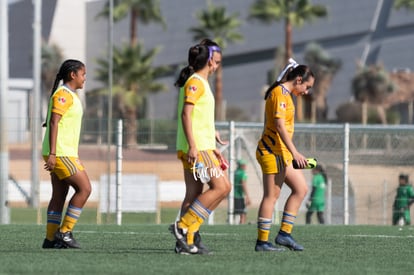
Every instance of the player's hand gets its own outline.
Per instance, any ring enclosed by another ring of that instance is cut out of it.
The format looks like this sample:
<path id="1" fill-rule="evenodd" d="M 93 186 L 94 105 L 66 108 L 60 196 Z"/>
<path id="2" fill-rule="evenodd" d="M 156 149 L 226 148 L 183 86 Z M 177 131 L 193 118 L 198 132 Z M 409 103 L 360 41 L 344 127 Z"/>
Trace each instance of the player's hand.
<path id="1" fill-rule="evenodd" d="M 297 164 L 298 164 L 298 168 L 302 169 L 306 167 L 308 165 L 306 157 L 301 154 L 298 151 L 297 153 L 293 155 L 293 159 L 296 160 Z"/>
<path id="2" fill-rule="evenodd" d="M 217 142 L 221 145 L 227 145 L 228 143 L 228 141 L 224 141 L 222 140 L 218 131 L 216 131 L 215 138 Z"/>
<path id="3" fill-rule="evenodd" d="M 245 199 L 245 205 L 247 206 L 251 204 L 250 198 L 246 196 Z"/>
<path id="4" fill-rule="evenodd" d="M 193 164 L 197 161 L 198 157 L 198 152 L 197 148 L 193 147 L 190 147 L 188 152 L 187 155 L 187 159 L 188 163 Z"/>
<path id="5" fill-rule="evenodd" d="M 49 155 L 48 159 L 44 166 L 44 169 L 47 171 L 51 171 L 55 168 L 56 164 L 56 156 L 54 155 Z"/>

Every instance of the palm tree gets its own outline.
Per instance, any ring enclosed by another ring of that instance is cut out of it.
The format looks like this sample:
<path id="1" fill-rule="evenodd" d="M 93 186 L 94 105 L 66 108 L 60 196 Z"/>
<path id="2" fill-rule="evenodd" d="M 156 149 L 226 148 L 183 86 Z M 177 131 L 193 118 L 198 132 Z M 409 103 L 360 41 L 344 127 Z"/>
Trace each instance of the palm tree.
<path id="1" fill-rule="evenodd" d="M 287 63 L 288 59 L 292 57 L 292 27 L 299 27 L 303 26 L 305 22 L 309 22 L 316 18 L 325 17 L 327 14 L 327 10 L 325 6 L 321 5 L 312 5 L 309 0 L 257 0 L 251 5 L 249 19 L 256 19 L 266 24 L 270 24 L 276 21 L 284 20 L 285 36 L 285 63 Z M 303 121 L 303 110 L 301 97 L 297 97 L 297 117 L 299 121 Z"/>
<path id="2" fill-rule="evenodd" d="M 222 49 L 226 48 L 228 44 L 243 40 L 242 34 L 236 30 L 242 23 L 238 20 L 238 14 L 234 13 L 230 15 L 227 15 L 225 6 L 216 6 L 209 1 L 207 4 L 207 9 L 199 11 L 196 15 L 199 22 L 198 26 L 189 29 L 193 36 L 194 41 L 199 41 L 204 38 L 210 38 L 220 45 Z M 220 66 L 216 72 L 215 79 L 215 113 L 217 120 L 225 120 L 225 113 L 223 109 L 222 80 L 222 66 Z"/>
<path id="3" fill-rule="evenodd" d="M 328 109 L 326 103 L 326 98 L 334 76 L 340 68 L 342 63 L 339 59 L 331 57 L 321 46 L 315 43 L 311 43 L 306 46 L 304 57 L 306 62 L 310 67 L 315 75 L 316 79 L 312 92 L 309 96 L 311 100 L 310 105 L 310 116 L 312 122 L 322 121 L 326 121 Z M 309 106 L 305 106 L 305 111 L 307 108 Z"/>
<path id="4" fill-rule="evenodd" d="M 360 66 L 357 73 L 352 81 L 352 90 L 354 98 L 358 101 L 362 103 L 362 123 L 365 124 L 367 123 L 367 110 L 369 104 L 377 106 L 377 111 L 380 119 L 383 124 L 387 124 L 385 110 L 382 104 L 384 100 L 390 93 L 394 91 L 395 87 L 388 74 L 385 70 L 382 65 L 372 65 L 368 66 Z"/>
<path id="5" fill-rule="evenodd" d="M 113 78 L 117 80 L 113 88 L 113 93 L 115 97 L 115 102 L 116 108 L 120 114 L 121 118 L 125 119 L 125 125 L 126 133 L 125 144 L 129 145 L 133 145 L 137 144 L 136 134 L 138 126 L 137 121 L 137 112 L 138 108 L 149 93 L 161 91 L 166 89 L 165 85 L 156 82 L 155 79 L 168 71 L 166 67 L 152 67 L 153 59 L 161 48 L 158 47 L 145 52 L 142 44 L 139 43 L 133 47 L 126 45 L 120 48 L 114 48 L 113 61 Z M 108 82 L 107 76 L 108 72 L 108 59 L 98 59 L 97 79 L 107 86 Z"/>
<path id="6" fill-rule="evenodd" d="M 161 14 L 160 5 L 160 0 L 114 0 L 113 18 L 115 22 L 122 20 L 130 14 L 130 26 L 129 24 L 130 45 L 133 46 L 137 44 L 138 40 L 137 34 L 138 32 L 138 21 L 144 24 L 148 24 L 152 22 L 161 24 L 165 27 L 166 25 L 163 18 Z M 109 16 L 109 0 L 105 6 L 102 12 L 97 16 Z"/>
<path id="7" fill-rule="evenodd" d="M 414 11 L 414 0 L 395 0 L 394 2 L 394 6 L 396 9 L 405 8 L 405 9 Z"/>
<path id="8" fill-rule="evenodd" d="M 132 145 L 137 143 L 136 139 L 133 135 L 137 133 L 132 131 L 138 129 L 137 118 L 137 108 L 145 97 L 146 92 L 153 91 L 152 89 L 146 90 L 142 88 L 149 85 L 139 81 L 147 81 L 145 77 L 134 79 L 128 77 L 134 74 L 134 72 L 127 71 L 131 68 L 136 68 L 146 64 L 144 60 L 136 60 L 132 59 L 128 60 L 129 55 L 133 56 L 136 55 L 141 58 L 145 58 L 141 54 L 142 47 L 138 42 L 138 21 L 144 24 L 148 24 L 152 22 L 159 23 L 165 27 L 166 25 L 161 15 L 160 4 L 160 0 L 114 0 L 114 8 L 113 13 L 114 21 L 117 22 L 130 15 L 130 28 L 129 32 L 130 40 L 129 50 L 124 46 L 121 50 L 117 50 L 118 57 L 114 57 L 114 63 L 118 61 L 118 70 L 126 70 L 124 71 L 119 71 L 117 75 L 113 72 L 114 86 L 114 93 L 117 92 L 118 108 L 123 117 L 128 118 L 131 128 L 125 128 L 129 130 L 127 134 L 127 143 Z M 109 0 L 103 10 L 98 16 L 109 16 Z M 160 49 L 154 49 L 149 52 L 149 58 L 152 62 L 154 56 Z M 140 95 L 138 89 L 143 89 Z M 155 79 L 153 74 L 151 80 Z M 101 59 L 100 65 L 103 66 Z M 106 77 L 101 75 L 99 78 Z M 123 91 L 127 94 L 122 95 Z M 105 72 L 108 72 L 106 68 Z M 132 63 L 137 62 L 137 64 Z"/>

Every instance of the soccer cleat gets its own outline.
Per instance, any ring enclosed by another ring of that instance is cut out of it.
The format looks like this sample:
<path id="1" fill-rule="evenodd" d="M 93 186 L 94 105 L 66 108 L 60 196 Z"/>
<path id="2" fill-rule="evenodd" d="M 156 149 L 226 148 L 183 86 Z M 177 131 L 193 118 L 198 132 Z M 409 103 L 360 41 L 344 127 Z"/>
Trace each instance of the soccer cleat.
<path id="1" fill-rule="evenodd" d="M 57 249 L 66 248 L 62 243 L 58 242 L 55 240 L 51 241 L 45 238 L 43 243 L 42 246 L 43 249 Z"/>
<path id="2" fill-rule="evenodd" d="M 198 249 L 197 255 L 198 254 L 209 255 L 213 253 L 202 243 L 201 238 L 199 231 L 198 231 L 194 233 L 194 242 Z"/>
<path id="3" fill-rule="evenodd" d="M 210 255 L 213 253 L 209 251 L 209 250 L 201 241 L 201 237 L 199 233 L 199 231 L 198 230 L 195 234 L 194 232 L 194 243 L 198 250 L 197 254 L 204 255 Z M 178 254 L 184 254 L 188 255 L 189 253 L 187 252 L 181 247 L 180 242 L 176 241 L 174 249 L 174 252 Z M 172 234 L 173 232 L 173 230 L 174 224 L 172 224 L 169 226 L 169 230 Z"/>
<path id="4" fill-rule="evenodd" d="M 177 241 L 176 240 L 174 251 L 176 254 L 181 254 L 182 250 L 182 249 L 179 242 Z"/>
<path id="5" fill-rule="evenodd" d="M 63 233 L 58 230 L 55 234 L 55 237 L 56 241 L 61 243 L 67 247 L 68 248 L 80 248 L 80 246 L 77 242 L 73 237 L 72 232 L 68 231 L 68 232 Z"/>
<path id="6" fill-rule="evenodd" d="M 272 243 L 263 241 L 257 240 L 255 248 L 255 251 L 262 251 L 269 252 L 267 251 L 278 252 L 282 252 L 286 249 L 282 248 L 279 248 L 274 246 Z"/>
<path id="7" fill-rule="evenodd" d="M 279 232 L 279 233 L 275 239 L 275 242 L 276 244 L 284 246 L 292 250 L 297 251 L 303 251 L 304 249 L 304 247 L 296 242 L 291 236 L 290 234 L 286 234 L 282 233 Z"/>
<path id="8" fill-rule="evenodd" d="M 180 254 L 185 254 L 182 252 L 185 252 L 191 254 L 197 254 L 198 252 L 198 248 L 194 245 L 193 244 L 191 245 L 187 244 L 187 233 L 185 229 L 182 229 L 178 227 L 178 222 L 175 222 L 172 227 L 170 226 L 171 229 L 170 230 L 175 237 L 180 246 L 182 250 L 181 250 Z"/>

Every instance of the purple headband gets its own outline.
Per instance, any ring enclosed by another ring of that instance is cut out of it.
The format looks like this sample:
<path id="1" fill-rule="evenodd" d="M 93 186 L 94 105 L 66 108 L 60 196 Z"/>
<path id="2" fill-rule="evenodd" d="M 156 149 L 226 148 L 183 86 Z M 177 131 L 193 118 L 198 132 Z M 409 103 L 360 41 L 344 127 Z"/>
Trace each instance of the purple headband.
<path id="1" fill-rule="evenodd" d="M 214 46 L 208 46 L 209 52 L 209 57 L 208 61 L 209 60 L 212 58 L 214 50 L 216 52 L 221 52 L 221 51 L 220 47 L 216 46 L 212 45 Z"/>

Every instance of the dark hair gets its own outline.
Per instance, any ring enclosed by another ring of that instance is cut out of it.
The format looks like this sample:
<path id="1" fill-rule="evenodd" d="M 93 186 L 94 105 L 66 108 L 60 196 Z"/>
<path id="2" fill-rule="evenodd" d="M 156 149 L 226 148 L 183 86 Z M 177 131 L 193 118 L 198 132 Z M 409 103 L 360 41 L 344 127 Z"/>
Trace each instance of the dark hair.
<path id="1" fill-rule="evenodd" d="M 188 65 L 182 69 L 177 80 L 174 85 L 177 87 L 182 87 L 191 75 L 205 67 L 207 63 L 211 58 L 214 51 L 221 52 L 221 50 L 217 43 L 211 40 L 206 38 L 201 41 L 200 44 L 193 46 L 189 49 L 188 56 Z"/>
<path id="2" fill-rule="evenodd" d="M 73 71 L 75 73 L 79 70 L 85 67 L 85 65 L 80 61 L 72 59 L 68 59 L 63 62 L 56 76 L 52 90 L 50 96 L 52 96 L 54 92 L 58 87 L 59 84 L 62 79 L 64 83 L 70 81 L 70 75 Z"/>
<path id="3" fill-rule="evenodd" d="M 56 76 L 53 86 L 51 90 L 50 97 L 52 97 L 59 84 L 62 79 L 64 83 L 65 83 L 71 80 L 70 75 L 73 71 L 75 73 L 86 66 L 80 61 L 72 59 L 68 59 L 63 62 Z M 46 122 L 44 122 L 42 126 L 46 128 L 48 121 L 49 117 L 46 117 Z"/>
<path id="4" fill-rule="evenodd" d="M 293 80 L 298 76 L 302 77 L 302 81 L 307 81 L 310 77 L 314 77 L 314 75 L 308 66 L 304 65 L 299 65 L 297 66 L 289 69 L 285 74 L 280 81 L 276 80 L 266 91 L 264 99 L 266 100 L 270 94 L 273 89 L 282 83 Z"/>
<path id="5" fill-rule="evenodd" d="M 400 174 L 399 177 L 399 179 L 403 179 L 404 181 L 408 182 L 409 178 L 409 175 L 407 174 Z"/>
<path id="6" fill-rule="evenodd" d="M 195 72 L 203 68 L 207 63 L 209 59 L 209 51 L 207 46 L 198 44 L 194 46 L 193 46 L 189 49 L 188 56 L 188 65 L 182 69 L 177 80 L 176 81 L 174 85 L 178 87 L 182 87 L 190 76 Z"/>
<path id="7" fill-rule="evenodd" d="M 200 45 L 204 45 L 208 46 L 209 52 L 209 61 L 212 58 L 213 54 L 213 52 L 220 52 L 221 54 L 221 49 L 219 45 L 215 42 L 210 39 L 206 38 L 200 42 Z"/>

